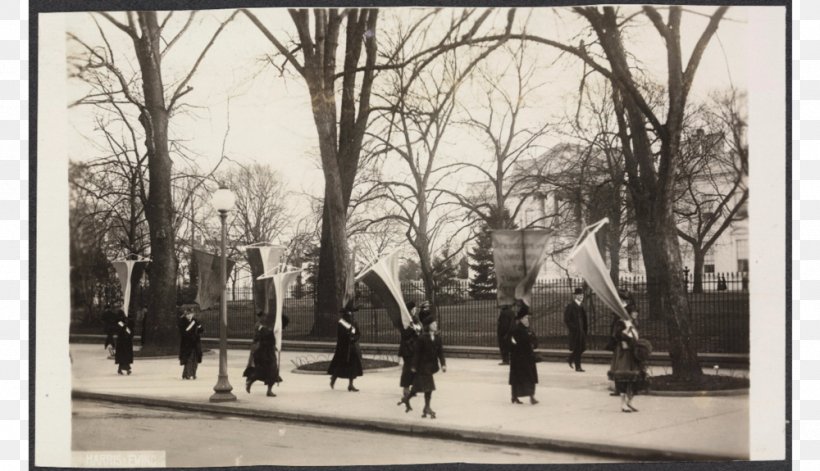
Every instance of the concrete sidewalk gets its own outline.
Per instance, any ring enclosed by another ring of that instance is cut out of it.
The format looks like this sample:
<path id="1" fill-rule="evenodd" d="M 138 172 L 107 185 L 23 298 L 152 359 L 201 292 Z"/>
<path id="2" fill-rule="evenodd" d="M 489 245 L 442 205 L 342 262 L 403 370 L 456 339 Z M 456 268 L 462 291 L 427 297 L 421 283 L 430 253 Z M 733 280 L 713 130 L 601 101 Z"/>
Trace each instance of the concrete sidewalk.
<path id="1" fill-rule="evenodd" d="M 609 396 L 605 365 L 588 365 L 585 373 L 576 373 L 564 363 L 539 363 L 538 405 L 511 405 L 507 381 L 508 369 L 492 360 L 454 358 L 448 361 L 448 372 L 436 374 L 437 389 L 433 396 L 432 407 L 438 415 L 435 420 L 421 418 L 423 397 L 413 399 L 414 410 L 408 413 L 396 405 L 401 393 L 398 368 L 369 372 L 355 381 L 360 393 L 346 391 L 346 380 L 339 379 L 336 390 L 329 389 L 329 376 L 292 373 L 298 361 L 326 359 L 328 355 L 285 351 L 281 362 L 283 383 L 273 389 L 278 397 L 266 398 L 264 385 L 257 383 L 250 395 L 245 392 L 242 374 L 248 355 L 247 350 L 229 350 L 229 377 L 238 401 L 214 405 L 208 402 L 217 374 L 217 355 L 212 353 L 205 356 L 195 381 L 183 381 L 177 359 L 136 359 L 133 376 L 117 376 L 115 365 L 100 345 L 71 345 L 74 397 L 114 401 L 251 417 L 301 421 L 328 425 L 417 434 L 455 439 L 583 452 L 640 460 L 725 460 L 748 459 L 748 396 L 710 397 L 670 397 L 638 396 L 633 403 L 641 412 L 628 414 L 620 412 L 620 398 Z"/>

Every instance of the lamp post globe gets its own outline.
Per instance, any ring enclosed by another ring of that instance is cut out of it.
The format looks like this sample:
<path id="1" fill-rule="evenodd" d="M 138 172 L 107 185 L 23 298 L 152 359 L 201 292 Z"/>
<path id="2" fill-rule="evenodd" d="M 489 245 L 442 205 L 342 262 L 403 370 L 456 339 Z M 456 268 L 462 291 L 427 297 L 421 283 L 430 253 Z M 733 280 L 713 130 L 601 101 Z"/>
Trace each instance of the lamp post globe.
<path id="1" fill-rule="evenodd" d="M 218 210 L 221 223 L 221 251 L 220 276 L 222 292 L 220 300 L 219 347 L 219 367 L 218 380 L 214 388 L 214 394 L 209 398 L 210 402 L 226 402 L 235 401 L 236 397 L 232 392 L 232 387 L 228 379 L 227 366 L 227 314 L 226 287 L 227 280 L 226 265 L 226 245 L 227 233 L 226 222 L 227 214 L 235 205 L 235 195 L 227 188 L 222 186 L 214 193 L 212 201 L 214 208 Z"/>

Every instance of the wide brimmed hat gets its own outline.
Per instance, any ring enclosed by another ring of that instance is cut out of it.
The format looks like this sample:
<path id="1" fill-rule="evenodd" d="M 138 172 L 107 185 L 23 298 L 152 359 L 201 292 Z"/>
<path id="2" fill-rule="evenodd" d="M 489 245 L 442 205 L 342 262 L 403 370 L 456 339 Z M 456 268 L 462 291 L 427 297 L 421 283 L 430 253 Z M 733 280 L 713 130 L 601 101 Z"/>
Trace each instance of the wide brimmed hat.
<path id="1" fill-rule="evenodd" d="M 345 313 L 356 312 L 359 310 L 358 307 L 354 306 L 354 305 L 354 304 L 352 300 L 348 302 L 339 312 L 343 314 Z"/>
<path id="2" fill-rule="evenodd" d="M 577 289 L 576 287 L 573 293 L 574 295 L 583 294 L 584 294 L 584 292 L 583 288 L 578 287 Z"/>
<path id="3" fill-rule="evenodd" d="M 412 311 L 416 306 L 416 304 L 414 301 L 410 301 L 406 303 L 406 307 L 408 311 Z"/>

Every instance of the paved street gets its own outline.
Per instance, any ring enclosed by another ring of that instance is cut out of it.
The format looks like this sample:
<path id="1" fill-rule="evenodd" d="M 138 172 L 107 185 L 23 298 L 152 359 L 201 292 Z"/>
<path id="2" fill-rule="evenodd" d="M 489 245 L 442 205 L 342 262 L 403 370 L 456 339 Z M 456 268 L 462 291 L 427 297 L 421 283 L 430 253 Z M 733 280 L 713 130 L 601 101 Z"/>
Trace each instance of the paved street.
<path id="1" fill-rule="evenodd" d="M 433 405 L 438 414 L 437 420 L 421 419 L 422 400 L 414 400 L 414 411 L 406 415 L 397 405 L 399 369 L 369 372 L 355 382 L 362 392 L 348 393 L 343 384 L 335 390 L 328 388 L 328 376 L 292 373 L 292 361 L 317 355 L 285 351 L 282 361 L 283 384 L 275 389 L 277 398 L 264 397 L 264 387 L 257 385 L 250 396 L 243 391 L 241 374 L 248 356 L 247 350 L 230 350 L 229 355 L 229 376 L 239 400 L 218 406 L 220 414 L 277 419 L 309 420 L 330 425 L 346 424 L 367 429 L 394 430 L 415 435 L 421 431 L 451 438 L 472 437 L 513 445 L 520 443 L 534 444 L 545 449 L 587 450 L 624 456 L 649 456 L 673 459 L 741 459 L 748 456 L 748 396 L 718 397 L 668 397 L 638 396 L 634 402 L 640 413 L 624 414 L 620 412 L 618 398 L 609 396 L 606 377 L 607 365 L 587 365 L 587 373 L 577 373 L 561 363 L 539 363 L 538 405 L 513 405 L 509 403 L 508 369 L 491 360 L 453 358 L 448 361 L 448 372 L 437 374 Z M 176 359 L 136 359 L 133 376 L 116 376 L 116 367 L 99 345 L 72 345 L 73 369 L 73 390 L 78 393 L 103 395 L 114 402 L 167 406 L 171 408 L 214 412 L 213 405 L 208 402 L 217 374 L 217 355 L 211 353 L 205 356 L 196 381 L 182 381 L 179 376 L 181 369 Z"/>
<path id="2" fill-rule="evenodd" d="M 380 434 L 348 429 L 256 420 L 196 413 L 183 413 L 160 409 L 87 401 L 73 401 L 72 441 L 74 451 L 139 450 L 166 450 L 166 466 L 220 466 L 289 465 L 316 466 L 331 463 L 336 465 L 403 464 L 462 462 L 495 464 L 612 462 L 612 459 L 529 449 L 420 438 L 390 434 Z"/>

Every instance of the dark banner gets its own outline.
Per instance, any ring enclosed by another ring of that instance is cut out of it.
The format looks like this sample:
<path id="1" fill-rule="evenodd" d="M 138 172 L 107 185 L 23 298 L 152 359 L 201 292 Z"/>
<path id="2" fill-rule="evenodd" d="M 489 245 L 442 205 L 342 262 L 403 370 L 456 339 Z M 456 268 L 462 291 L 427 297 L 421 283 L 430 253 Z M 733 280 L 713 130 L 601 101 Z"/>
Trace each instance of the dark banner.
<path id="1" fill-rule="evenodd" d="M 195 302 L 199 305 L 201 310 L 205 310 L 218 305 L 225 286 L 220 279 L 220 256 L 195 249 L 194 254 L 198 267 L 198 287 L 197 296 Z M 233 270 L 234 260 L 226 259 L 226 274 Z"/>

